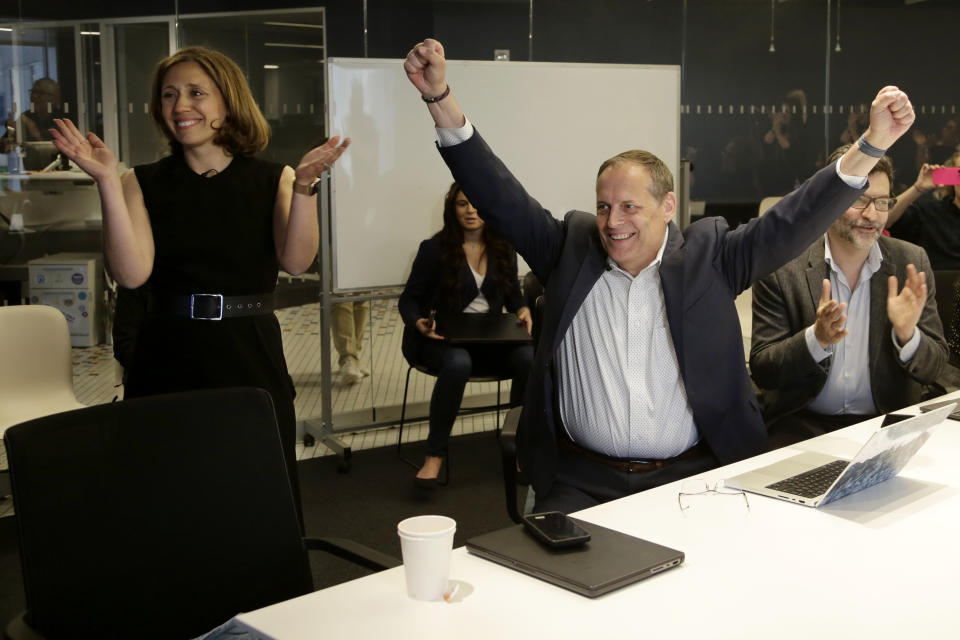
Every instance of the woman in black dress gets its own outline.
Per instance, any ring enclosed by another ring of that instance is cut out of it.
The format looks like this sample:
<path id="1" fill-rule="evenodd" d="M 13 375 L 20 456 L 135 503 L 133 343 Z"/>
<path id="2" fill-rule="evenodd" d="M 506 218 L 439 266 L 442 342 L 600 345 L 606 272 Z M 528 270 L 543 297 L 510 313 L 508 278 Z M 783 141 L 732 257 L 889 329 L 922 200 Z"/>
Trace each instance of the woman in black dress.
<path id="1" fill-rule="evenodd" d="M 445 196 L 442 231 L 421 243 L 409 277 L 398 304 L 405 326 L 402 348 L 407 362 L 422 364 L 438 374 L 431 398 L 426 460 L 414 479 L 419 487 L 430 488 L 436 485 L 450 433 L 461 402 L 466 382 L 471 375 L 511 374 L 512 379 L 510 402 L 513 406 L 521 404 L 533 356 L 532 345 L 486 345 L 479 347 L 447 345 L 437 331 L 437 317 L 462 313 L 501 313 L 504 306 L 530 331 L 532 327 L 531 311 L 524 304 L 518 281 L 516 252 L 501 238 L 488 228 L 455 181 Z"/>
<path id="2" fill-rule="evenodd" d="M 152 81 L 151 116 L 170 143 L 170 156 L 119 175 L 116 157 L 93 132 L 83 136 L 71 121 L 58 119 L 52 133 L 56 146 L 97 182 L 102 203 L 104 251 L 112 275 L 120 286 L 131 289 L 147 284 L 147 314 L 139 330 L 129 370 L 125 374 L 125 397 L 205 388 L 252 386 L 267 389 L 273 399 L 293 488 L 297 492 L 294 449 L 295 441 L 294 389 L 284 361 L 279 324 L 273 313 L 272 299 L 279 267 L 292 274 L 302 273 L 313 263 L 319 244 L 314 186 L 319 174 L 328 169 L 350 143 L 335 137 L 304 155 L 296 169 L 255 158 L 269 143 L 269 126 L 259 110 L 239 67 L 222 53 L 201 47 L 188 47 L 159 62 Z"/>

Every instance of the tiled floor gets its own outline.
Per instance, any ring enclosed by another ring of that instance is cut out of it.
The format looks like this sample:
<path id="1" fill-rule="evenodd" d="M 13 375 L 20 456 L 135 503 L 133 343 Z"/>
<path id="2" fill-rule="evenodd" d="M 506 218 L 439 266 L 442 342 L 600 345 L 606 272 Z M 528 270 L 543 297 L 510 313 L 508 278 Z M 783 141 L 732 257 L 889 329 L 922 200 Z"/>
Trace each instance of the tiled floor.
<path id="1" fill-rule="evenodd" d="M 333 430 L 341 441 L 354 450 L 359 450 L 396 444 L 397 427 L 369 428 L 372 420 L 363 421 L 365 415 L 398 416 L 403 397 L 403 386 L 408 367 L 401 354 L 402 325 L 394 299 L 372 301 L 370 323 L 361 358 L 372 374 L 356 385 L 347 385 L 339 379 L 335 351 L 332 357 L 332 381 Z M 321 410 L 321 376 L 320 311 L 318 303 L 279 310 L 277 314 L 281 324 L 288 367 L 297 389 L 295 404 L 298 420 L 320 419 Z M 74 388 L 79 401 L 88 405 L 109 402 L 123 393 L 110 345 L 73 349 Z M 428 428 L 424 419 L 435 379 L 414 370 L 411 376 L 408 398 L 408 415 L 421 415 L 417 422 L 408 421 L 404 428 L 404 442 L 426 439 Z M 495 412 L 463 416 L 455 422 L 453 435 L 496 429 Z M 465 402 L 472 396 L 476 399 L 492 399 L 496 393 L 496 383 L 470 383 L 467 388 Z M 297 445 L 298 458 L 303 459 L 332 454 L 328 447 L 318 441 L 312 446 Z M 12 514 L 11 500 L 0 500 L 0 517 Z M 0 469 L 6 469 L 6 452 L 0 444 Z M 501 391 L 502 398 L 509 397 L 509 382 L 504 382 Z"/>

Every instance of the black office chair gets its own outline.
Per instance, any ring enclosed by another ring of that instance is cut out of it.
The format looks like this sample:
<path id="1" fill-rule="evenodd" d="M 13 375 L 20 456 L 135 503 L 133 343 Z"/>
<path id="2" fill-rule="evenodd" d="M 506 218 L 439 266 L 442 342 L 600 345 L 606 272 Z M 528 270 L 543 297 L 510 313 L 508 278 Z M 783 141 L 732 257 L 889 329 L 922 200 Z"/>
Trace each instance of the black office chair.
<path id="1" fill-rule="evenodd" d="M 303 539 L 284 460 L 272 402 L 267 392 L 257 389 L 222 389 L 163 395 L 95 406 L 36 419 L 10 428 L 5 435 L 18 528 L 27 610 L 6 627 L 9 638 L 185 638 L 198 636 L 238 614 L 310 592 L 313 588 L 307 549 L 323 549 L 374 570 L 399 565 L 396 559 L 342 539 Z"/>
<path id="2" fill-rule="evenodd" d="M 955 366 L 960 366 L 960 325 L 958 316 L 960 297 L 960 270 L 940 270 L 934 272 L 935 286 L 936 290 L 935 295 L 938 311 L 943 327 L 944 335 L 950 345 L 950 363 Z"/>
<path id="3" fill-rule="evenodd" d="M 496 400 L 495 404 L 465 407 L 461 406 L 458 412 L 459 416 L 492 411 L 496 410 L 497 433 L 499 437 L 501 402 L 501 382 L 510 379 L 510 374 L 503 375 L 473 375 L 468 378 L 468 383 L 484 383 L 497 382 Z M 397 448 L 398 455 L 402 461 L 417 469 L 421 468 L 419 464 L 404 454 L 402 437 L 406 416 L 406 412 L 409 384 L 412 371 L 416 370 L 427 375 L 436 377 L 439 373 L 421 364 L 410 364 L 407 372 L 400 420 L 398 429 Z M 443 487 L 450 483 L 450 463 L 449 456 L 446 456 L 444 467 L 444 480 L 439 482 Z"/>

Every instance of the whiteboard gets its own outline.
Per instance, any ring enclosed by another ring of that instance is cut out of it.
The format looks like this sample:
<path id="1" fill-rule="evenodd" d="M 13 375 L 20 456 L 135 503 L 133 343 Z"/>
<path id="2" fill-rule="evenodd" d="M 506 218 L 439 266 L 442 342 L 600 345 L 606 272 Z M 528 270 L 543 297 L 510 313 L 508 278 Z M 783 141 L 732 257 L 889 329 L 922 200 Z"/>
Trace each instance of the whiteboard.
<path id="1" fill-rule="evenodd" d="M 603 161 L 627 149 L 645 149 L 658 155 L 677 177 L 680 153 L 680 67 L 675 65 L 627 65 L 447 60 L 447 80 L 468 119 L 531 194 L 558 219 L 571 209 L 595 211 L 595 173 Z M 328 130 L 331 135 L 347 135 L 354 143 L 336 163 L 332 177 L 331 217 L 333 285 L 336 292 L 398 286 L 406 282 L 419 243 L 442 228 L 442 199 L 453 179 L 436 149 L 433 122 L 416 89 L 406 79 L 401 60 L 332 58 L 328 60 Z"/>

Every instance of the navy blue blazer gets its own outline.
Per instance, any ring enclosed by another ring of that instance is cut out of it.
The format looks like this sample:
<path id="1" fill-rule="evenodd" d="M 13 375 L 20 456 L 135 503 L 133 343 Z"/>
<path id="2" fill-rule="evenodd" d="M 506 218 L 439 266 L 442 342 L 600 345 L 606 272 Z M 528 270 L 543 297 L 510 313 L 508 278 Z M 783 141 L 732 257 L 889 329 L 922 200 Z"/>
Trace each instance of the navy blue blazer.
<path id="1" fill-rule="evenodd" d="M 699 434 L 723 465 L 764 451 L 767 433 L 746 371 L 741 330 L 734 302 L 738 293 L 802 252 L 840 216 L 863 190 L 846 186 L 832 166 L 826 167 L 760 217 L 731 231 L 723 218 L 706 218 L 691 225 L 683 232 L 671 222 L 660 273 L 669 327 L 685 388 Z M 560 222 L 532 198 L 476 132 L 468 141 L 439 149 L 442 157 L 482 217 L 521 254 L 545 288 L 546 308 L 518 432 L 518 457 L 536 492 L 546 495 L 552 485 L 557 467 L 556 429 L 560 419 L 554 412 L 553 358 L 577 310 L 605 269 L 607 257 L 601 244 L 594 214 L 571 211 Z"/>
<path id="2" fill-rule="evenodd" d="M 423 337 L 415 326 L 418 319 L 428 317 L 431 310 L 436 310 L 438 319 L 449 314 L 461 313 L 481 291 L 489 304 L 489 313 L 500 314 L 504 306 L 511 312 L 515 312 L 525 305 L 518 281 L 516 252 L 510 249 L 511 265 L 507 277 L 515 286 L 507 293 L 497 285 L 498 265 L 488 260 L 486 273 L 479 291 L 470 267 L 466 265 L 459 271 L 457 296 L 453 300 L 442 290 L 440 242 L 439 234 L 421 242 L 405 287 L 398 301 L 398 308 L 405 326 L 403 342 L 407 347 L 409 342 Z"/>

